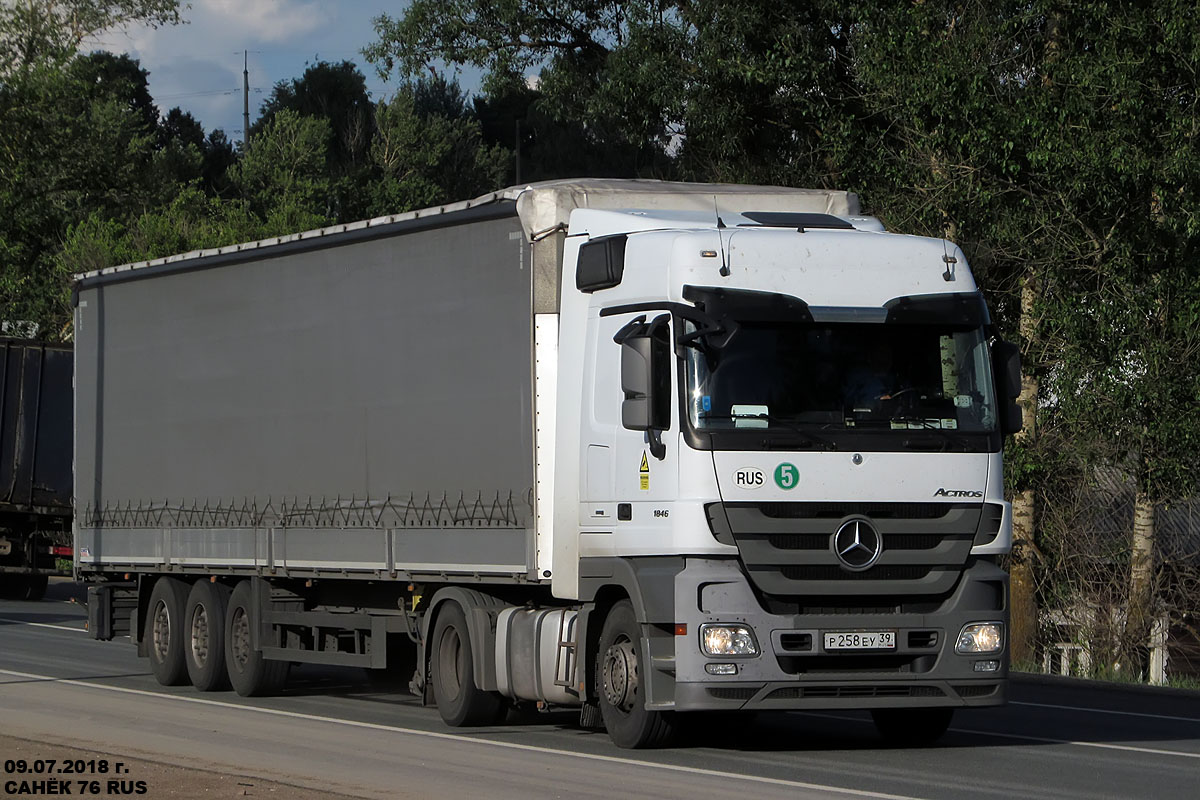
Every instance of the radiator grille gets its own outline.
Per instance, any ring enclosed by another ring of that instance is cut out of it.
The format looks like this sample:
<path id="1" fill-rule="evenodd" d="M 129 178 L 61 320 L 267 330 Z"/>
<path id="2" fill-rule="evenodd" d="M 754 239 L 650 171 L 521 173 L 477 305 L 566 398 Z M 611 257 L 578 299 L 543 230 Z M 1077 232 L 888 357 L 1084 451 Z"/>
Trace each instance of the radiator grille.
<path id="1" fill-rule="evenodd" d="M 981 520 L 983 503 L 854 503 L 848 502 L 750 503 L 711 504 L 707 510 L 716 538 L 736 545 L 747 573 L 760 592 L 768 597 L 837 608 L 837 598 L 868 600 L 866 606 L 881 607 L 927 601 L 950 595 L 966 563 Z M 855 571 L 843 566 L 831 543 L 842 524 L 856 519 L 874 528 L 882 545 L 877 559 L 866 569 Z M 816 596 L 823 601 L 811 603 Z"/>

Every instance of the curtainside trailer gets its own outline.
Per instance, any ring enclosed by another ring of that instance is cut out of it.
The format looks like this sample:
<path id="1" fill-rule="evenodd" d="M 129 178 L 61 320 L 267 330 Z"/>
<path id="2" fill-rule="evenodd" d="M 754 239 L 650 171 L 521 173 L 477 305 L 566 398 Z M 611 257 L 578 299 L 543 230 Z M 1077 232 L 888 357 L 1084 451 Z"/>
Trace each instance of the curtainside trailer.
<path id="1" fill-rule="evenodd" d="M 410 672 L 411 689 L 453 726 L 494 723 L 514 704 L 579 708 L 582 726 L 602 727 L 623 747 L 662 745 L 694 713 L 798 709 L 869 708 L 885 737 L 935 740 L 957 708 L 1002 704 L 1007 679 L 1008 580 L 997 559 L 1011 546 L 1010 506 L 1003 500 L 1002 438 L 1020 427 L 1016 349 L 998 339 L 961 249 L 946 241 L 889 233 L 845 191 L 582 179 L 515 187 L 467 202 L 87 273 L 76 278 L 75 563 L 89 585 L 89 628 L 98 639 L 128 633 L 160 682 L 255 695 L 280 691 L 291 663 L 335 664 Z"/>

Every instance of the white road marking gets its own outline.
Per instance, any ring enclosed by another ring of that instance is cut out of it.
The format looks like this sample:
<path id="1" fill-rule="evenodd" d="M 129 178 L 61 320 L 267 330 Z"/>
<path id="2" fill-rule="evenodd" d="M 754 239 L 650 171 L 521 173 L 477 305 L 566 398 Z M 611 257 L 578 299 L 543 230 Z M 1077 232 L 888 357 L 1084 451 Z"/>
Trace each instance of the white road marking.
<path id="1" fill-rule="evenodd" d="M 1008 701 L 1008 705 L 1013 705 L 1084 712 L 1137 717 L 1195 723 L 1200 723 L 1200 718 L 1154 714 L 1142 712 L 1132 712 L 1051 704 L 1014 701 Z"/>
<path id="2" fill-rule="evenodd" d="M 173 694 L 106 685 L 85 681 L 0 669 L 0 674 L 19 678 L 45 681 L 107 691 L 185 702 L 347 726 L 480 745 L 639 767 L 643 767 L 715 778 L 826 792 L 843 795 L 884 800 L 916 800 L 907 796 L 887 794 L 827 785 L 735 773 L 611 756 L 575 752 L 531 745 L 482 739 L 468 736 L 342 719 Z"/>
<path id="3" fill-rule="evenodd" d="M 85 628 L 79 628 L 47 623 L 42 623 L 17 620 L 0 616 L 0 623 L 31 626 L 76 632 L 87 632 Z"/>
<path id="4" fill-rule="evenodd" d="M 1200 753 L 1193 753 L 1169 750 L 1096 742 L 1086 742 L 1034 736 L 975 730 L 952 728 L 950 730 L 959 733 L 964 733 L 1057 744 L 1065 744 L 1096 748 L 1189 758 L 1200 759 Z"/>
<path id="5" fill-rule="evenodd" d="M 1096 742 L 1081 741 L 988 731 L 958 728 L 948 728 L 951 732 L 1055 744 L 1064 744 L 1096 748 L 1117 750 L 1189 758 L 1200 759 L 1200 753 L 1196 753 Z M 868 719 L 813 712 L 798 712 L 806 715 L 846 721 L 874 724 Z"/>

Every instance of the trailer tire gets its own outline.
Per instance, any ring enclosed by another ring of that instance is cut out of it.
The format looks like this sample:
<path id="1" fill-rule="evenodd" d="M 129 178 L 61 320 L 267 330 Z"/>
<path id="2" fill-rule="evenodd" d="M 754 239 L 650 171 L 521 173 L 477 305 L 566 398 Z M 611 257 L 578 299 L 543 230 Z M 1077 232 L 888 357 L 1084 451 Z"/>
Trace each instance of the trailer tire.
<path id="1" fill-rule="evenodd" d="M 200 580 L 193 585 L 185 605 L 184 623 L 185 659 L 187 672 L 192 685 L 201 692 L 224 690 L 230 687 L 229 676 L 225 661 L 225 625 L 230 589 L 223 584 Z"/>
<path id="2" fill-rule="evenodd" d="M 285 685 L 290 662 L 279 660 L 264 659 L 260 651 L 253 647 L 253 626 L 257 624 L 257 613 L 250 581 L 241 581 L 233 590 L 229 598 L 225 621 L 225 663 L 232 688 L 239 695 L 245 697 L 265 696 L 279 693 Z"/>
<path id="3" fill-rule="evenodd" d="M 645 708 L 645 692 L 639 664 L 641 638 L 640 629 L 633 606 L 627 599 L 614 604 L 605 619 L 597 649 L 595 677 L 601 715 L 610 737 L 617 746 L 628 749 L 666 746 L 674 738 L 677 728 L 675 715 L 670 712 L 651 711 Z"/>
<path id="4" fill-rule="evenodd" d="M 166 686 L 183 685 L 189 681 L 184 657 L 184 610 L 187 592 L 186 584 L 176 578 L 158 578 L 151 591 L 144 631 L 144 636 L 152 672 L 159 684 Z"/>
<path id="5" fill-rule="evenodd" d="M 39 601 L 43 599 L 48 587 L 48 575 L 27 575 L 20 595 L 21 599 L 29 601 Z"/>
<path id="6" fill-rule="evenodd" d="M 948 729 L 954 715 L 954 708 L 946 707 L 927 708 L 893 708 L 871 710 L 872 718 L 879 734 L 889 744 L 895 746 L 926 746 L 934 744 Z"/>
<path id="7" fill-rule="evenodd" d="M 491 724 L 500 716 L 503 698 L 497 693 L 478 689 L 474 679 L 471 639 L 465 615 L 461 607 L 456 602 L 446 602 L 442 608 L 433 629 L 430 669 L 436 705 L 443 720 L 449 725 L 455 727 Z"/>

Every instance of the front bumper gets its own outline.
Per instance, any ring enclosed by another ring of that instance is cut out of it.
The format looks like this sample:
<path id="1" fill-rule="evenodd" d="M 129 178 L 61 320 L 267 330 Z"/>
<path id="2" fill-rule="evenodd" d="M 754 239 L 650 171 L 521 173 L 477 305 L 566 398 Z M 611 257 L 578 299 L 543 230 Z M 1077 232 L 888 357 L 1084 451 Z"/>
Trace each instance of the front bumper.
<path id="1" fill-rule="evenodd" d="M 675 577 L 677 622 L 687 622 L 687 634 L 674 637 L 674 659 L 653 658 L 656 669 L 674 673 L 659 678 L 673 681 L 673 700 L 653 698 L 649 707 L 682 711 L 992 706 L 1005 703 L 1008 662 L 1007 640 L 1000 654 L 963 656 L 954 652 L 955 641 L 963 625 L 984 621 L 1008 622 L 1006 573 L 988 561 L 971 559 L 951 595 L 913 611 L 856 613 L 833 609 L 819 613 L 775 614 L 763 609 L 735 559 L 688 559 L 686 568 Z M 752 657 L 708 656 L 701 651 L 699 633 L 703 623 L 738 623 L 750 626 L 756 633 L 760 654 Z M 886 631 L 896 632 L 896 648 L 885 651 L 824 651 L 823 633 L 833 631 Z M 705 664 L 737 664 L 736 675 L 713 675 L 706 672 Z M 996 671 L 978 673 L 975 662 L 999 662 Z"/>

